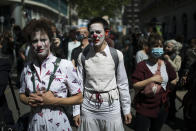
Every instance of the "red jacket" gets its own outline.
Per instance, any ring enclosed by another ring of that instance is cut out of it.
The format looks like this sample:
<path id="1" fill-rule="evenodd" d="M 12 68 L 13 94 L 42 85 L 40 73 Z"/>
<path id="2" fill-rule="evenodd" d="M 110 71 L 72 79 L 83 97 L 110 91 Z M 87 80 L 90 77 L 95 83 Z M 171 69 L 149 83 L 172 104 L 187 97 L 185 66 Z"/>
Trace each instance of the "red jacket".
<path id="1" fill-rule="evenodd" d="M 170 90 L 169 88 L 170 84 L 170 82 L 176 78 L 176 73 L 171 65 L 166 61 L 164 61 L 166 66 L 166 70 L 168 75 L 168 82 L 166 88 L 166 92 L 162 87 L 161 90 L 158 95 L 157 93 L 155 96 L 151 97 L 146 96 L 140 92 L 135 96 L 134 101 L 135 106 L 136 110 L 136 112 L 142 115 L 149 117 L 157 117 L 158 114 L 161 107 L 161 106 L 166 105 L 168 99 L 168 95 L 167 95 Z M 153 75 L 147 66 L 145 61 L 143 61 L 137 64 L 135 72 L 132 75 L 132 82 L 133 84 L 140 81 L 147 79 L 153 76 Z"/>

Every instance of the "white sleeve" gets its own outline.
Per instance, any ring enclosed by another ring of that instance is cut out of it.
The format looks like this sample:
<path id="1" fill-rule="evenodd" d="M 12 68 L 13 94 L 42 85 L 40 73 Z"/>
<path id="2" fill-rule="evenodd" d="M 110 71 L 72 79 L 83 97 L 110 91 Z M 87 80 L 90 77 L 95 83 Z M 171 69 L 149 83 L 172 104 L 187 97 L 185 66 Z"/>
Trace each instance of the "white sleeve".
<path id="1" fill-rule="evenodd" d="M 82 86 L 83 88 L 83 68 L 81 60 L 81 56 L 82 54 L 81 52 L 78 58 L 78 60 L 77 73 L 79 78 Z M 80 113 L 80 105 L 73 105 L 73 117 L 79 115 Z M 83 89 L 82 87 L 82 91 L 83 93 Z"/>
<path id="2" fill-rule="evenodd" d="M 20 79 L 20 84 L 21 86 L 19 90 L 19 93 L 25 93 L 26 83 L 25 77 L 26 69 L 27 68 L 24 68 L 21 74 Z"/>
<path id="3" fill-rule="evenodd" d="M 120 95 L 120 99 L 121 105 L 123 112 L 124 115 L 129 114 L 131 111 L 131 99 L 129 91 L 129 87 L 126 71 L 124 65 L 123 54 L 119 51 L 117 51 L 119 59 L 119 62 L 117 70 L 117 84 L 119 91 Z"/>

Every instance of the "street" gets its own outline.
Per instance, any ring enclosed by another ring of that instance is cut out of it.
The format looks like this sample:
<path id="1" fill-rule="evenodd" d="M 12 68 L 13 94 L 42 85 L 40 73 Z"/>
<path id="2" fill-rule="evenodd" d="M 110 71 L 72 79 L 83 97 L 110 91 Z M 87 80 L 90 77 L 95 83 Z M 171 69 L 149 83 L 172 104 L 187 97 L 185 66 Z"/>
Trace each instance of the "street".
<path id="1" fill-rule="evenodd" d="M 171 123 L 173 124 L 169 126 L 168 124 L 164 124 L 164 126 L 163 126 L 161 131 L 181 131 L 183 127 L 183 114 L 182 109 L 183 111 L 182 107 L 179 111 L 178 109 L 181 105 L 181 101 L 180 103 L 179 99 L 176 99 L 176 105 L 178 112 L 177 110 L 176 117 L 177 117 L 175 122 Z M 8 87 L 5 92 L 8 103 L 9 108 L 12 110 L 13 115 L 15 122 L 16 122 L 19 117 L 18 114 L 13 98 L 13 96 L 12 96 L 10 88 Z M 15 89 L 15 92 L 20 109 L 21 115 L 21 116 L 26 113 L 30 111 L 30 107 L 23 104 L 19 101 L 18 89 Z M 124 125 L 125 131 L 134 131 L 133 127 L 134 125 L 134 116 L 135 112 L 133 108 L 132 109 L 133 119 L 131 124 L 129 125 Z M 134 92 L 133 90 L 130 90 L 131 95 L 133 96 Z M 181 95 L 182 98 L 183 93 L 181 92 L 179 93 L 178 91 L 178 95 Z M 77 128 L 73 127 L 73 131 L 76 131 L 76 129 Z"/>

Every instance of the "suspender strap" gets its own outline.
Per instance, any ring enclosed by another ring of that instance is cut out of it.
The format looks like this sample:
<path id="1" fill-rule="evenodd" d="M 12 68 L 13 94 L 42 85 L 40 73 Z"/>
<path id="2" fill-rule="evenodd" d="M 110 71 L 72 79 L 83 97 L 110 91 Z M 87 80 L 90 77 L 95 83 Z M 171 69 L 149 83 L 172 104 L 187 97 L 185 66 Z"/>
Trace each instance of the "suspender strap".
<path id="1" fill-rule="evenodd" d="M 59 64 L 61 60 L 60 58 L 57 58 L 54 64 L 54 68 L 53 72 L 50 76 L 48 86 L 46 91 L 49 91 L 52 81 L 54 80 L 56 71 L 59 66 Z M 33 83 L 33 93 L 36 93 L 35 84 L 35 67 L 34 69 L 33 65 L 31 65 L 32 75 L 31 79 Z"/>
<path id="2" fill-rule="evenodd" d="M 61 60 L 60 58 L 57 58 L 54 65 L 54 69 L 53 72 L 50 77 L 48 86 L 47 91 L 49 90 L 52 82 L 54 80 L 56 71 L 59 66 L 59 64 Z"/>
<path id="3" fill-rule="evenodd" d="M 155 74 L 159 74 L 159 76 L 161 72 L 160 71 L 161 66 L 162 62 L 161 60 L 158 60 L 157 72 L 156 70 Z"/>
<path id="4" fill-rule="evenodd" d="M 33 86 L 33 93 L 36 93 L 35 86 L 35 69 L 32 63 L 30 66 L 32 73 L 31 82 L 32 80 Z"/>

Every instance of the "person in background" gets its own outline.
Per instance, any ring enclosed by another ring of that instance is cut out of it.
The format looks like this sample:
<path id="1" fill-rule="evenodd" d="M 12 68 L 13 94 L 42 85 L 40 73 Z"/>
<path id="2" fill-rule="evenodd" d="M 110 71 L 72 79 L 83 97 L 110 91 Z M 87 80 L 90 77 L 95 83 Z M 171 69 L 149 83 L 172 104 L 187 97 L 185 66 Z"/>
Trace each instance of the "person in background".
<path id="1" fill-rule="evenodd" d="M 174 85 L 176 85 L 179 80 L 178 71 L 180 70 L 182 61 L 181 58 L 181 56 L 179 56 L 180 51 L 182 48 L 182 44 L 178 42 L 177 41 L 172 39 L 173 40 L 168 40 L 164 43 L 165 49 L 164 59 L 169 62 L 174 69 L 176 73 L 177 77 L 173 84 Z M 176 111 L 175 101 L 176 95 L 176 86 L 174 86 L 169 94 L 170 105 L 169 109 L 168 120 L 174 120 Z"/>
<path id="2" fill-rule="evenodd" d="M 105 39 L 108 34 L 107 30 L 108 28 L 108 23 L 103 18 L 97 17 L 90 20 L 88 24 L 88 29 L 90 33 L 90 37 L 92 40 L 92 47 L 87 54 L 88 58 L 82 62 L 82 57 L 83 53 L 79 54 L 78 65 L 78 74 L 81 80 L 83 80 L 84 90 L 83 88 L 84 94 L 84 101 L 81 106 L 81 122 L 80 119 L 80 110 L 78 110 L 78 114 L 75 120 L 76 125 L 79 126 L 78 131 L 124 131 L 121 115 L 121 106 L 123 112 L 125 123 L 127 124 L 131 123 L 132 118 L 130 104 L 131 104 L 131 100 L 130 96 L 129 91 L 128 81 L 124 65 L 123 54 L 116 49 L 119 61 L 118 66 L 116 71 L 115 68 L 115 64 L 113 59 L 111 55 L 109 47 Z"/>
<path id="3" fill-rule="evenodd" d="M 196 123 L 195 125 L 196 121 L 196 60 L 190 67 L 188 76 L 187 77 L 187 81 L 186 86 L 188 90 L 188 91 L 185 95 L 182 102 L 184 107 L 183 110 L 183 115 L 185 124 L 185 128 L 184 131 L 192 131 L 196 129 Z"/>
<path id="4" fill-rule="evenodd" d="M 162 55 L 164 54 L 163 50 L 162 37 L 156 34 L 151 34 L 148 39 L 149 46 L 149 50 L 148 54 L 149 58 L 137 64 L 136 67 L 135 71 L 132 75 L 133 88 L 135 89 L 136 93 L 134 100 L 134 103 L 136 111 L 136 123 L 135 130 L 138 131 L 160 131 L 165 121 L 166 121 L 168 112 L 167 113 L 168 105 L 168 93 L 170 89 L 171 81 L 175 80 L 176 78 L 176 73 L 172 67 L 170 63 L 161 59 Z"/>
<path id="5" fill-rule="evenodd" d="M 81 43 L 78 41 L 77 42 L 76 35 L 76 29 L 74 29 L 70 31 L 70 36 L 69 36 L 71 41 L 68 42 L 68 48 L 67 46 L 68 52 L 67 51 L 68 56 L 67 54 L 67 59 L 71 61 L 71 55 L 74 48 L 79 47 Z"/>
<path id="6" fill-rule="evenodd" d="M 3 32 L 0 36 L 0 121 L 1 125 L 0 124 L 1 130 L 3 127 L 1 126 L 7 125 L 14 125 L 14 121 L 11 110 L 9 109 L 8 104 L 6 98 L 5 91 L 8 83 L 10 70 L 11 70 L 12 60 L 11 58 L 13 57 L 13 37 L 11 33 L 11 32 L 7 31 L 9 32 Z"/>
<path id="7" fill-rule="evenodd" d="M 29 122 L 28 131 L 37 131 L 44 130 L 51 131 L 55 130 L 58 131 L 67 130 L 71 131 L 72 129 L 70 125 L 69 121 L 65 112 L 63 106 L 67 105 L 78 104 L 82 103 L 83 98 L 81 91 L 81 85 L 74 68 L 73 64 L 69 61 L 55 57 L 51 52 L 50 47 L 51 46 L 53 33 L 46 19 L 39 19 L 41 20 L 36 20 L 32 22 L 28 25 L 30 34 L 28 34 L 29 42 L 31 46 L 34 56 L 31 61 L 25 67 L 21 75 L 21 87 L 19 91 L 19 97 L 22 102 L 27 105 L 31 106 L 31 114 Z M 68 90 L 71 95 L 70 97 L 67 97 Z"/>
<path id="8" fill-rule="evenodd" d="M 136 52 L 136 56 L 135 60 L 136 58 L 136 63 L 138 63 L 144 60 L 148 59 L 148 55 L 147 55 L 149 48 L 149 46 L 146 38 L 144 37 L 140 37 L 138 42 L 138 46 L 140 46 L 141 50 L 140 50 Z"/>
<path id="9" fill-rule="evenodd" d="M 73 49 L 71 56 L 71 57 L 72 62 L 76 68 L 78 64 L 78 57 L 79 55 L 84 49 L 85 48 L 89 45 L 89 41 L 88 37 L 89 33 L 87 27 L 80 27 L 77 31 L 76 39 L 79 41 L 80 41 L 81 45 L 80 46 L 75 48 L 76 49 Z"/>
<path id="10" fill-rule="evenodd" d="M 123 51 L 122 52 L 124 56 L 124 63 L 127 75 L 129 82 L 129 86 L 131 89 L 131 85 L 132 85 L 130 80 L 131 75 L 133 72 L 135 65 L 134 60 L 135 62 L 134 56 L 133 52 L 134 53 L 133 49 L 132 40 L 131 38 L 126 38 L 124 41 L 125 48 L 121 50 Z"/>
<path id="11" fill-rule="evenodd" d="M 182 85 L 185 85 L 187 80 L 187 78 L 189 71 L 190 67 L 196 60 L 196 38 L 192 38 L 190 42 L 190 46 L 185 52 L 185 56 L 183 61 L 184 63 L 183 71 L 182 72 L 181 81 Z"/>

